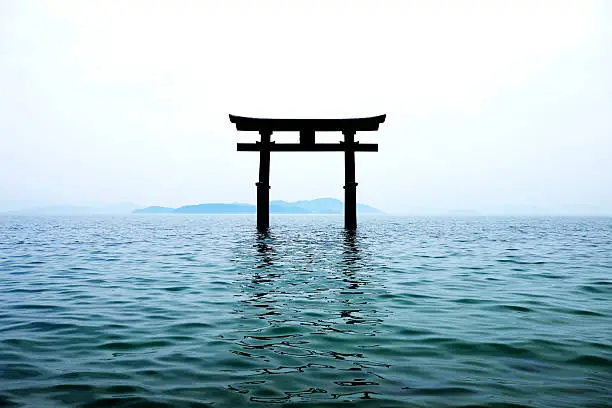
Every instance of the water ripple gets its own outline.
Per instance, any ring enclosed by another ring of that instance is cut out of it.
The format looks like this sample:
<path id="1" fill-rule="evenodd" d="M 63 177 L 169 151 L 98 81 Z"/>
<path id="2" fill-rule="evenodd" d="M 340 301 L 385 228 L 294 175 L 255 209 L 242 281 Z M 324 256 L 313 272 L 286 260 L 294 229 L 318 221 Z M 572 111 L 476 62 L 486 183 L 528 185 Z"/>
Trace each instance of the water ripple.
<path id="1" fill-rule="evenodd" d="M 357 234 L 343 231 L 341 216 L 273 216 L 271 234 L 263 235 L 253 232 L 253 216 L 184 216 L 82 217 L 0 217 L 0 406 L 199 406 L 203 407 L 268 406 L 382 406 L 545 407 L 606 406 L 611 399 L 612 379 L 612 279 L 612 220 L 604 218 L 453 218 L 363 217 Z"/>

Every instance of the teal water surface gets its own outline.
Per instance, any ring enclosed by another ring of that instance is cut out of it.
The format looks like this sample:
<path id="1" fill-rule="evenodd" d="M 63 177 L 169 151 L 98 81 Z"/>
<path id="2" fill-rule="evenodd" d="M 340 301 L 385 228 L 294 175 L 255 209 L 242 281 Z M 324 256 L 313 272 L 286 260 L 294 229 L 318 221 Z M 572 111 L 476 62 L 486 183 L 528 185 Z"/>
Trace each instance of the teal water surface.
<path id="1" fill-rule="evenodd" d="M 256 234 L 253 216 L 176 216 L 0 217 L 0 406 L 165 407 L 365 406 L 370 407 L 453 406 L 604 407 L 612 402 L 612 218 L 421 218 L 382 216 L 361 217 L 357 234 L 345 233 L 339 216 L 273 216 L 270 236 Z"/>

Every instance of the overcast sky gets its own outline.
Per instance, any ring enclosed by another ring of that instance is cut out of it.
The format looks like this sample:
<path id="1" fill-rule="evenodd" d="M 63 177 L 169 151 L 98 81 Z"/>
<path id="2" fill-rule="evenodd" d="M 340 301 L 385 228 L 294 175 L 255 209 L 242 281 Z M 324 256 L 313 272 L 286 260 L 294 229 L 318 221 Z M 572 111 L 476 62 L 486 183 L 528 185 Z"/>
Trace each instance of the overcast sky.
<path id="1" fill-rule="evenodd" d="M 484 213 L 612 214 L 612 7 L 608 1 L 345 1 L 81 1 L 50 1 L 4 0 L 0 2 L 0 210 L 27 205 L 131 203 L 174 206 L 207 202 L 255 202 L 258 153 L 236 152 L 236 142 L 255 140 L 254 136 L 234 130 L 227 114 L 269 117 L 355 117 L 388 114 L 378 133 L 357 133 L 357 140 L 379 142 L 379 153 L 357 153 L 358 200 L 390 212 L 421 213 L 468 210 Z M 273 153 L 271 163 L 271 199 L 299 200 L 320 197 L 343 198 L 343 157 L 341 153 Z M 317 137 L 334 143 L 341 134 L 329 133 Z M 274 140 L 298 138 L 284 133 L 272 136 Z"/>

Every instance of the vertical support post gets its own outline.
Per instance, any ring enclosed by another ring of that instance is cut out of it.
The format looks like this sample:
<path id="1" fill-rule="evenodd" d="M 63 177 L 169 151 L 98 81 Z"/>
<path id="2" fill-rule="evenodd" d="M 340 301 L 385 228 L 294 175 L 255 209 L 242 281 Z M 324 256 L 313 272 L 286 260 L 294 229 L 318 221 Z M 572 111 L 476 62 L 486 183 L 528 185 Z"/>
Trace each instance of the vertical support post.
<path id="1" fill-rule="evenodd" d="M 270 161 L 270 153 L 271 137 L 272 131 L 263 130 L 259 132 L 261 136 L 260 148 L 259 180 L 256 184 L 257 188 L 257 204 L 256 208 L 257 214 L 257 229 L 262 232 L 268 231 L 269 225 L 269 193 L 270 187 L 269 183 Z"/>
<path id="2" fill-rule="evenodd" d="M 345 193 L 345 207 L 344 211 L 345 221 L 345 228 L 353 231 L 357 227 L 356 204 L 356 190 L 357 184 L 355 181 L 355 157 L 354 142 L 355 131 L 343 131 L 345 151 L 345 183 L 344 187 Z"/>

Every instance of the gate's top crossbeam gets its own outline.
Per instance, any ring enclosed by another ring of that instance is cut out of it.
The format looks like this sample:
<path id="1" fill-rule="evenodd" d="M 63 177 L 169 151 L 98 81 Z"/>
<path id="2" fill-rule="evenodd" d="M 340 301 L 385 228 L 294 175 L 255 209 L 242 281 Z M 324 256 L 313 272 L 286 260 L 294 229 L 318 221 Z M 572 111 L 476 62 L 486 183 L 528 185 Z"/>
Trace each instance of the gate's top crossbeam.
<path id="1" fill-rule="evenodd" d="M 231 122 L 236 124 L 237 131 L 266 131 L 270 132 L 283 131 L 295 131 L 299 132 L 316 131 L 335 131 L 346 132 L 369 131 L 374 131 L 378 130 L 380 124 L 385 121 L 386 115 L 381 115 L 372 117 L 360 118 L 334 119 L 282 119 L 254 118 L 237 116 L 229 114 L 229 117 Z"/>

